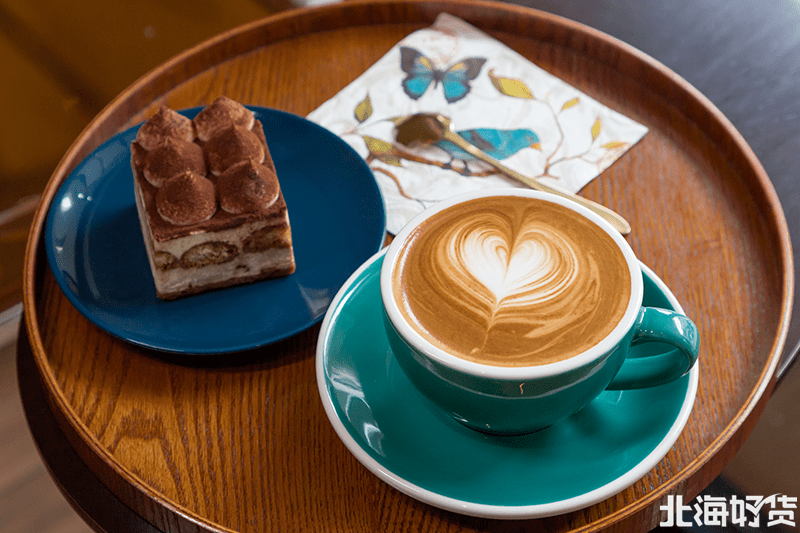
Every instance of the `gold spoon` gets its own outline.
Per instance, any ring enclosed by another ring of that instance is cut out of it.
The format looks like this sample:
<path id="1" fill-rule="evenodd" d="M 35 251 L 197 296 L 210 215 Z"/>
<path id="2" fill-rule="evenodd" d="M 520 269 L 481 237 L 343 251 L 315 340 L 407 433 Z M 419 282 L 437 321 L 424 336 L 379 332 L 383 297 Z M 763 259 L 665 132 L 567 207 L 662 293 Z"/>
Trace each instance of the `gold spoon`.
<path id="1" fill-rule="evenodd" d="M 612 210 L 604 206 L 560 188 L 545 184 L 533 178 L 521 174 L 507 167 L 496 159 L 490 156 L 467 141 L 453 130 L 450 119 L 439 114 L 419 113 L 406 118 L 396 124 L 396 140 L 401 144 L 407 146 L 431 144 L 443 140 L 448 140 L 476 158 L 487 163 L 504 174 L 528 186 L 533 189 L 558 195 L 572 200 L 592 210 L 614 226 L 623 236 L 631 233 L 631 226 L 624 218 Z"/>

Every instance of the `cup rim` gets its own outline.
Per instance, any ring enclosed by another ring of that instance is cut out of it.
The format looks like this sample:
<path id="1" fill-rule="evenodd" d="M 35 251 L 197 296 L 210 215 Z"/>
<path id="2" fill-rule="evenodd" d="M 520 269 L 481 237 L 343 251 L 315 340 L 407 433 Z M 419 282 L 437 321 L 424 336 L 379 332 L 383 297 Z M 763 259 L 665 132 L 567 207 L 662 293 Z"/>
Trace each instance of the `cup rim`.
<path id="1" fill-rule="evenodd" d="M 637 317 L 643 301 L 643 283 L 640 263 L 627 241 L 611 224 L 595 213 L 573 201 L 551 193 L 519 188 L 489 188 L 455 195 L 437 203 L 413 217 L 396 235 L 387 248 L 380 274 L 380 290 L 383 307 L 391 323 L 403 339 L 424 356 L 450 369 L 471 375 L 503 380 L 533 379 L 560 375 L 593 363 L 611 352 L 629 331 Z M 611 332 L 589 349 L 565 360 L 539 365 L 512 367 L 497 366 L 466 360 L 450 353 L 428 341 L 406 322 L 395 300 L 392 285 L 393 272 L 402 246 L 416 227 L 435 214 L 465 201 L 496 196 L 517 196 L 552 202 L 576 211 L 605 231 L 614 241 L 622 252 L 629 269 L 631 284 L 631 293 L 623 316 Z"/>

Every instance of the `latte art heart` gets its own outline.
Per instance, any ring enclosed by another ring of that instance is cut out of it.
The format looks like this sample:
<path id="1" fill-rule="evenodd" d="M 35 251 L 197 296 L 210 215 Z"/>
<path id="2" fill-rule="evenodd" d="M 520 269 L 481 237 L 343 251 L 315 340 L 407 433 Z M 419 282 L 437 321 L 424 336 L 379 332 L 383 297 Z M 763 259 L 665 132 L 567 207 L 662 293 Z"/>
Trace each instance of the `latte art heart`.
<path id="1" fill-rule="evenodd" d="M 483 286 L 493 294 L 496 306 L 500 308 L 537 302 L 544 302 L 555 297 L 574 280 L 577 258 L 567 242 L 558 235 L 537 230 L 522 233 L 513 243 L 508 241 L 509 236 L 492 229 L 480 227 L 452 243 L 453 254 L 443 258 L 453 269 L 464 268 Z"/>
<path id="2" fill-rule="evenodd" d="M 457 356 L 494 365 L 509 366 L 541 364 L 574 356 L 597 343 L 611 331 L 624 313 L 630 293 L 630 280 L 624 256 L 604 231 L 563 206 L 539 200 L 515 197 L 498 197 L 473 201 L 442 211 L 424 222 L 410 238 L 395 273 L 395 294 L 408 321 L 428 340 Z"/>

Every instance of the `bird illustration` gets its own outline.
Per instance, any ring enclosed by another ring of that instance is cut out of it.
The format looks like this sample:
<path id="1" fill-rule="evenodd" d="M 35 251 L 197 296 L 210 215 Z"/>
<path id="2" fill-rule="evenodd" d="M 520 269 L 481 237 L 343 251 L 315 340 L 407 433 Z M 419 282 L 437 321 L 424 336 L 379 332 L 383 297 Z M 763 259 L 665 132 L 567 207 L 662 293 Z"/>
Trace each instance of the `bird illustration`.
<path id="1" fill-rule="evenodd" d="M 457 131 L 457 133 L 467 141 L 496 159 L 501 160 L 509 157 L 526 148 L 541 150 L 540 140 L 537 134 L 529 129 L 514 129 L 508 130 L 488 128 L 479 128 Z M 465 163 L 476 160 L 475 158 L 448 140 L 441 140 L 435 144 L 450 155 L 451 159 L 448 164 L 451 169 L 453 160 L 459 160 Z"/>

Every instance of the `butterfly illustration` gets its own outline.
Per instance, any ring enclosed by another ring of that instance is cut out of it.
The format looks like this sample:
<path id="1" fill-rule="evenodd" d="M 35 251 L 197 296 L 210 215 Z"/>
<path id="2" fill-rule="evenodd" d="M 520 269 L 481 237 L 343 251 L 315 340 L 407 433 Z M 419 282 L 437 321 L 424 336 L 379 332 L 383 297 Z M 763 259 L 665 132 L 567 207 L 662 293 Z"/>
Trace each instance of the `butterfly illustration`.
<path id="1" fill-rule="evenodd" d="M 401 68 L 407 75 L 402 82 L 403 90 L 410 98 L 417 100 L 424 94 L 433 81 L 435 89 L 441 81 L 445 98 L 448 103 L 459 101 L 467 95 L 471 89 L 469 83 L 477 77 L 487 59 L 475 57 L 464 59 L 455 63 L 443 71 L 434 67 L 431 61 L 416 49 L 408 47 L 401 47 Z"/>

